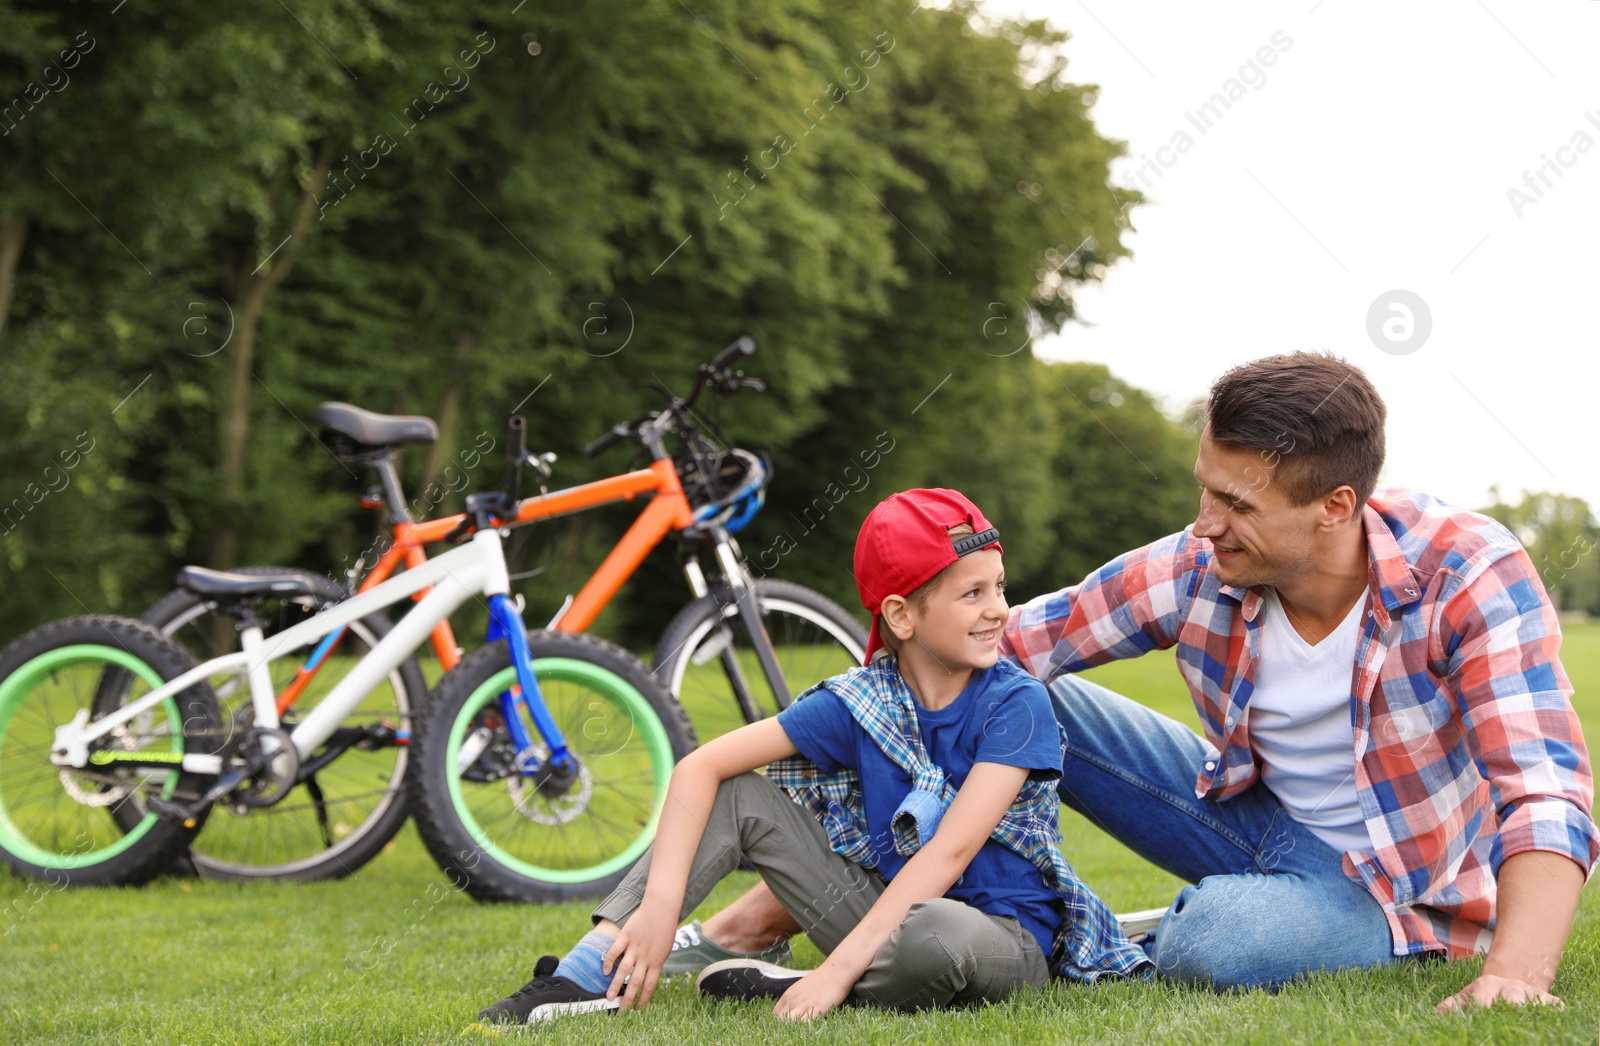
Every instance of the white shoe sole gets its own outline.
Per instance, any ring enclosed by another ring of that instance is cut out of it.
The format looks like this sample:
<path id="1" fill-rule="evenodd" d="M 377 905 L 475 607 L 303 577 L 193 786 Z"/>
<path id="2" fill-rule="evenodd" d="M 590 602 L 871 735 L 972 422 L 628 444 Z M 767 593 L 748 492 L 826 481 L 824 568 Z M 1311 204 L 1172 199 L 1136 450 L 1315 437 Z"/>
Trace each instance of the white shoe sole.
<path id="1" fill-rule="evenodd" d="M 795 982 L 811 971 L 792 969 L 753 959 L 730 959 L 711 964 L 701 971 L 695 982 L 696 993 L 719 998 L 751 999 L 779 997 Z"/>
<path id="2" fill-rule="evenodd" d="M 621 1003 L 613 998 L 584 1001 L 549 1003 L 535 1007 L 529 1014 L 527 1020 L 529 1024 L 549 1021 L 569 1016 L 600 1011 L 617 1011 Z"/>

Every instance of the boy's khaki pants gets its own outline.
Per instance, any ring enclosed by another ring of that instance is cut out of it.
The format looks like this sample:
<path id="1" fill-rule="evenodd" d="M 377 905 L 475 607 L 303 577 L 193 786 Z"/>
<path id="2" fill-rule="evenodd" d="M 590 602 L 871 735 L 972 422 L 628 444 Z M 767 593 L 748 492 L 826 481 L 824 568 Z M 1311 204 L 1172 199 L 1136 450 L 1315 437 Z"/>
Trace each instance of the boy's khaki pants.
<path id="1" fill-rule="evenodd" d="M 886 885 L 875 873 L 833 852 L 825 831 L 809 812 L 763 776 L 753 771 L 722 782 L 690 870 L 680 920 L 698 906 L 717 883 L 738 867 L 757 871 L 823 954 L 830 954 L 868 912 Z M 960 901 L 938 898 L 913 904 L 852 989 L 849 1001 L 906 1010 L 1001 999 L 1021 985 L 1044 986 L 1049 978 L 1046 960 L 1033 936 L 1013 918 L 987 915 Z M 654 850 L 647 851 L 614 892 L 594 910 L 593 917 L 624 925 L 641 903 Z"/>

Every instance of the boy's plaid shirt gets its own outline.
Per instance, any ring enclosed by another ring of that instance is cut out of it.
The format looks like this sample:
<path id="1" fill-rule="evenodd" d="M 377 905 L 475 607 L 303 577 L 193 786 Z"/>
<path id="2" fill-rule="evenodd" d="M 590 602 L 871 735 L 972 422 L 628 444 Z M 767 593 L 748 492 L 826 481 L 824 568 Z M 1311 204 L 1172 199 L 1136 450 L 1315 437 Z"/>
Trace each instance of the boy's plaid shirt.
<path id="1" fill-rule="evenodd" d="M 1600 851 L 1600 834 L 1591 818 L 1593 782 L 1580 724 L 1568 699 L 1573 691 L 1558 658 L 1560 634 L 1556 616 L 1526 552 L 1500 523 L 1415 492 L 1380 489 L 1363 510 L 1371 576 L 1352 681 L 1355 782 L 1375 853 L 1347 852 L 1344 871 L 1384 905 L 1399 955 L 1439 950 L 1457 958 L 1488 949 L 1496 914 L 1496 875 L 1505 858 L 1530 849 L 1563 853 L 1591 873 Z M 1122 556 L 1080 584 L 1012 609 L 1001 648 L 1041 680 L 1173 646 L 1208 741 L 1220 755 L 1198 768 L 1196 795 L 1219 801 L 1248 789 L 1259 772 L 1250 744 L 1248 707 L 1260 645 L 1262 591 L 1224 586 L 1211 573 L 1212 545 L 1187 530 Z"/>
<path id="2" fill-rule="evenodd" d="M 1115 916 L 1077 877 L 1061 854 L 1055 782 L 1029 778 L 990 837 L 1030 861 L 1061 900 L 1065 914 L 1049 958 L 1055 975 L 1091 982 L 1108 974 L 1129 977 L 1148 975 L 1154 968 L 1142 949 L 1128 940 Z M 898 670 L 897 659 L 891 656 L 848 671 L 805 690 L 797 701 L 825 688 L 841 699 L 855 721 L 880 749 L 913 779 L 913 789 L 929 791 L 946 810 L 956 792 L 923 747 L 914 698 Z M 864 813 L 858 774 L 850 769 L 827 776 L 801 754 L 771 763 L 767 777 L 786 790 L 825 826 L 833 851 L 869 869 L 878 861 Z M 896 824 L 892 830 L 895 851 L 908 858 L 918 850 L 917 829 Z M 1018 671 L 1017 667 L 1001 661 L 999 671 Z"/>

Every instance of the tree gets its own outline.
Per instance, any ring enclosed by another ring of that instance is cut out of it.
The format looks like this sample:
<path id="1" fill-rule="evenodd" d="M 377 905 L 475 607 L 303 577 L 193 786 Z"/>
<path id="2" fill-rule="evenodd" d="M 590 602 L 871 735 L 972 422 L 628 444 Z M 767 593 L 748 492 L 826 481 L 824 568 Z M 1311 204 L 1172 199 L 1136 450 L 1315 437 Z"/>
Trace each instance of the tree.
<path id="1" fill-rule="evenodd" d="M 1524 545 L 1556 609 L 1600 613 L 1600 557 L 1595 554 L 1600 541 L 1600 529 L 1590 508 L 1583 499 L 1549 492 L 1525 492 L 1516 506 L 1502 502 L 1499 489 L 1491 488 L 1494 503 L 1481 511 L 1506 525 Z"/>
<path id="2" fill-rule="evenodd" d="M 695 365 L 742 332 L 762 345 L 750 368 L 773 387 L 720 405 L 727 438 L 772 452 L 779 477 L 746 546 L 766 553 L 787 533 L 797 547 L 768 560 L 779 573 L 853 600 L 846 555 L 862 515 L 885 492 L 914 484 L 960 485 L 1003 520 L 1017 576 L 1044 571 L 1061 530 L 1059 385 L 1033 360 L 1028 335 L 1069 322 L 1074 290 L 1118 260 L 1132 194 L 1107 187 L 1107 168 L 1122 146 L 1097 134 L 1088 113 L 1093 88 L 1068 82 L 1058 34 L 1037 23 L 986 20 L 970 2 L 932 10 L 885 2 L 824 6 L 790 0 L 620 3 L 422 5 L 401 0 L 341 0 L 313 11 L 261 6 L 218 20 L 193 2 L 152 9 L 13 4 L 0 13 L 0 61 L 19 78 L 82 31 L 99 42 L 64 89 L 34 106 L 0 148 L 0 449 L 15 466 L 26 519 L 1 536 L 0 630 L 83 608 L 137 611 L 183 562 L 291 562 L 336 572 L 369 540 L 350 493 L 363 481 L 316 442 L 306 423 L 323 398 L 439 418 L 441 444 L 404 462 L 419 513 L 442 514 L 498 473 L 467 450 L 498 442 L 513 407 L 530 416 L 532 444 L 561 454 L 557 481 L 575 483 L 626 461 L 586 465 L 576 451 L 610 425 L 652 406 L 647 379 L 682 387 Z M 529 616 L 553 609 L 627 522 L 620 509 L 542 527 Z M 681 590 L 661 556 L 605 623 L 620 634 L 653 635 Z M 70 488 L 32 501 L 26 484 L 72 452 L 80 432 L 96 441 L 74 466 Z M 1103 427 L 1070 429 L 1098 449 Z"/>

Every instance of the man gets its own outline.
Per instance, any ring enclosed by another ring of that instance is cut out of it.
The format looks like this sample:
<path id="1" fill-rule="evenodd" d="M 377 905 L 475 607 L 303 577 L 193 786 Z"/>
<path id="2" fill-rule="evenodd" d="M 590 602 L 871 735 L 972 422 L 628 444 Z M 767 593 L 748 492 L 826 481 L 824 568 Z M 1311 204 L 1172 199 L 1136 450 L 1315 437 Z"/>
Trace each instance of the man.
<path id="1" fill-rule="evenodd" d="M 1004 650 L 1049 685 L 1068 740 L 1061 797 L 1147 859 L 1189 881 L 1146 945 L 1161 975 L 1223 987 L 1271 986 L 1318 969 L 1380 965 L 1430 953 L 1456 958 L 1488 952 L 1481 974 L 1438 1008 L 1491 1003 L 1561 1003 L 1549 992 L 1586 877 L 1600 855 L 1589 760 L 1561 664 L 1557 619 L 1526 552 L 1499 523 L 1413 492 L 1374 490 L 1384 455 L 1384 404 L 1360 370 L 1329 356 L 1295 352 L 1228 371 L 1212 388 L 1195 471 L 1202 497 L 1194 526 L 1119 558 L 1079 584 L 1012 610 Z M 1206 737 L 1072 674 L 1093 665 L 1173 647 Z M 711 939 L 743 944 L 738 922 L 759 935 L 777 927 L 758 897 L 708 922 Z"/>

